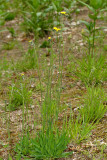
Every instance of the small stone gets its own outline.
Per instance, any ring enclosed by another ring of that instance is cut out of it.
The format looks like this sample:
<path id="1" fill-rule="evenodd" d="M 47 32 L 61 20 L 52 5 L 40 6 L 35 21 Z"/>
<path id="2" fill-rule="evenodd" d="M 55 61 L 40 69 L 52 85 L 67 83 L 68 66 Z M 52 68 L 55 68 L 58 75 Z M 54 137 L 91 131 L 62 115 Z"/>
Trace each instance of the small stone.
<path id="1" fill-rule="evenodd" d="M 107 29 L 104 29 L 105 32 L 107 32 Z"/>
<path id="2" fill-rule="evenodd" d="M 72 26 L 76 26 L 77 25 L 76 22 L 72 22 L 71 24 Z"/>
<path id="3" fill-rule="evenodd" d="M 11 38 L 11 34 L 9 34 L 5 37 L 9 39 Z"/>

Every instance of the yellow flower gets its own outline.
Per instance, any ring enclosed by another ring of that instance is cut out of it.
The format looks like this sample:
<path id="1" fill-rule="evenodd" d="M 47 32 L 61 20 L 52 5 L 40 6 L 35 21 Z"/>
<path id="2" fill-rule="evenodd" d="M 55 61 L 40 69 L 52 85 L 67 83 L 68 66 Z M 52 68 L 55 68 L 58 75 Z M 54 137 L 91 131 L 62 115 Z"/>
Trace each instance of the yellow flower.
<path id="1" fill-rule="evenodd" d="M 24 73 L 19 74 L 22 76 L 24 76 Z"/>
<path id="2" fill-rule="evenodd" d="M 84 29 L 82 29 L 81 33 L 83 34 L 84 33 Z"/>
<path id="3" fill-rule="evenodd" d="M 53 29 L 57 31 L 60 31 L 62 29 L 55 27 Z"/>
<path id="4" fill-rule="evenodd" d="M 32 43 L 33 40 L 30 40 L 29 43 Z"/>
<path id="5" fill-rule="evenodd" d="M 57 30 L 57 27 L 52 28 L 55 30 Z"/>
<path id="6" fill-rule="evenodd" d="M 34 44 L 33 40 L 31 40 L 29 41 L 30 45 L 33 45 Z"/>
<path id="7" fill-rule="evenodd" d="M 59 12 L 62 14 L 67 15 L 65 11 L 61 11 L 63 12 Z"/>
<path id="8" fill-rule="evenodd" d="M 48 37 L 48 40 L 51 40 L 51 37 Z"/>

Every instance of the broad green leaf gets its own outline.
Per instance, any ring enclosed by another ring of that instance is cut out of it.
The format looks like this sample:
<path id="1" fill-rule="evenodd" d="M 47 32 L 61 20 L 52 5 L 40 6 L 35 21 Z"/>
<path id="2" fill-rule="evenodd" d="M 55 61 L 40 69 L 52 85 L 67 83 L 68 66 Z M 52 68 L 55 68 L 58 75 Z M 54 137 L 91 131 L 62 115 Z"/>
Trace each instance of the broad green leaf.
<path id="1" fill-rule="evenodd" d="M 99 14 L 93 14 L 95 15 L 89 14 L 90 19 L 96 20 L 97 19 L 97 15 Z"/>
<path id="2" fill-rule="evenodd" d="M 94 25 L 93 22 L 89 22 L 91 23 L 84 21 L 79 21 L 84 24 L 86 24 L 84 25 L 88 28 L 85 30 L 87 33 L 91 33 L 93 29 Z"/>
<path id="3" fill-rule="evenodd" d="M 103 9 L 101 9 L 100 12 L 102 12 L 107 11 L 107 8 Z"/>
<path id="4" fill-rule="evenodd" d="M 79 0 L 77 0 L 77 1 L 86 6 L 93 12 L 95 12 L 94 8 L 87 4 Z"/>
<path id="5" fill-rule="evenodd" d="M 82 23 L 86 25 L 87 27 L 91 26 L 89 25 L 91 24 L 86 21 L 80 20 L 80 23 Z"/>
<path id="6" fill-rule="evenodd" d="M 12 160 L 12 156 L 11 158 L 10 154 L 8 160 Z"/>
<path id="7" fill-rule="evenodd" d="M 104 0 L 90 0 L 90 4 L 94 9 L 98 9 L 102 7 L 103 1 Z"/>

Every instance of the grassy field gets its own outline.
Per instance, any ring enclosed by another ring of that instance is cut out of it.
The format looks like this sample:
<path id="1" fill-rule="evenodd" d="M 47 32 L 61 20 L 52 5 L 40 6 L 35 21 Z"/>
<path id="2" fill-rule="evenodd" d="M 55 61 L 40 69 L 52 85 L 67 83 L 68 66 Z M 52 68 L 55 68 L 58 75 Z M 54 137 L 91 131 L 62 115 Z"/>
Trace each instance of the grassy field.
<path id="1" fill-rule="evenodd" d="M 47 159 L 51 160 L 55 159 L 62 160 L 107 160 L 107 42 L 107 4 L 106 0 L 57 0 L 18 0 L 1 0 L 0 3 L 0 82 L 0 160 L 26 160 Z"/>

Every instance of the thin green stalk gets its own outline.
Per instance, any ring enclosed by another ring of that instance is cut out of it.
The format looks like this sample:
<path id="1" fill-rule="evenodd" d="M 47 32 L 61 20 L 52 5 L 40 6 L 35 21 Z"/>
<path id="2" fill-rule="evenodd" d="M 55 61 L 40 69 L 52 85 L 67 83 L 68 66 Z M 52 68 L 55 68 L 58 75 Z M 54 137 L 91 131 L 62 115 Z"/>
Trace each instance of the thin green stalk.
<path id="1" fill-rule="evenodd" d="M 6 105 L 6 101 L 5 104 L 5 118 L 7 126 L 8 139 L 10 143 L 10 115 L 9 113 L 9 117 L 8 119 L 7 115 L 6 111 L 7 113 Z M 10 114 L 10 111 L 9 112 Z"/>
<path id="2" fill-rule="evenodd" d="M 10 137 L 11 139 L 10 134 L 10 111 L 11 109 L 9 104 L 9 112 L 8 125 L 8 137 L 10 142 Z M 12 101 L 13 88 L 15 86 L 12 86 L 11 94 L 10 99 L 10 105 Z"/>
<path id="3" fill-rule="evenodd" d="M 94 18 L 94 24 L 93 37 L 93 51 L 92 58 L 94 56 L 94 52 L 95 44 L 95 30 L 96 20 Z"/>
<path id="4" fill-rule="evenodd" d="M 64 63 L 64 44 L 63 42 L 63 47 L 62 54 L 62 61 L 61 74 L 61 87 L 62 85 L 62 74 Z M 61 40 L 63 41 L 63 39 Z"/>
<path id="5" fill-rule="evenodd" d="M 59 49 L 59 96 L 58 97 L 59 97 L 59 100 L 58 101 L 59 101 L 58 103 L 58 106 L 60 104 L 61 86 L 62 86 L 62 68 L 63 68 L 63 60 L 62 60 L 62 64 L 61 64 L 61 39 L 59 43 L 58 48 Z M 63 46 L 63 51 L 64 51 L 64 46 Z M 63 59 L 63 58 L 62 58 Z"/>
<path id="6" fill-rule="evenodd" d="M 25 117 L 25 111 L 24 107 L 25 103 L 24 97 L 23 94 L 24 96 L 23 89 L 23 85 L 21 83 L 21 88 L 22 94 L 21 92 L 23 100 L 22 111 L 22 138 L 24 135 L 24 129 Z"/>
<path id="7" fill-rule="evenodd" d="M 50 102 L 51 100 L 51 90 L 52 82 L 52 78 L 53 66 L 53 49 L 51 44 L 51 49 L 50 62 L 50 66 L 49 71 L 50 69 L 49 73 L 50 71 Z"/>
<path id="8" fill-rule="evenodd" d="M 42 103 L 42 89 L 41 76 L 40 70 L 39 59 L 39 54 L 37 52 L 37 48 L 38 44 L 37 44 L 36 48 L 34 42 L 33 44 L 34 50 L 36 55 L 37 61 L 37 67 L 39 80 L 40 84 L 41 92 L 41 105 Z"/>
<path id="9" fill-rule="evenodd" d="M 91 44 L 90 43 L 90 39 L 87 40 L 89 40 L 89 44 L 88 42 L 89 46 L 89 56 L 90 54 Z M 90 36 L 88 37 L 90 38 Z"/>
<path id="10" fill-rule="evenodd" d="M 26 132 L 28 136 L 29 134 L 29 118 L 28 109 L 28 105 L 26 103 L 26 123 L 27 121 L 26 126 Z"/>

